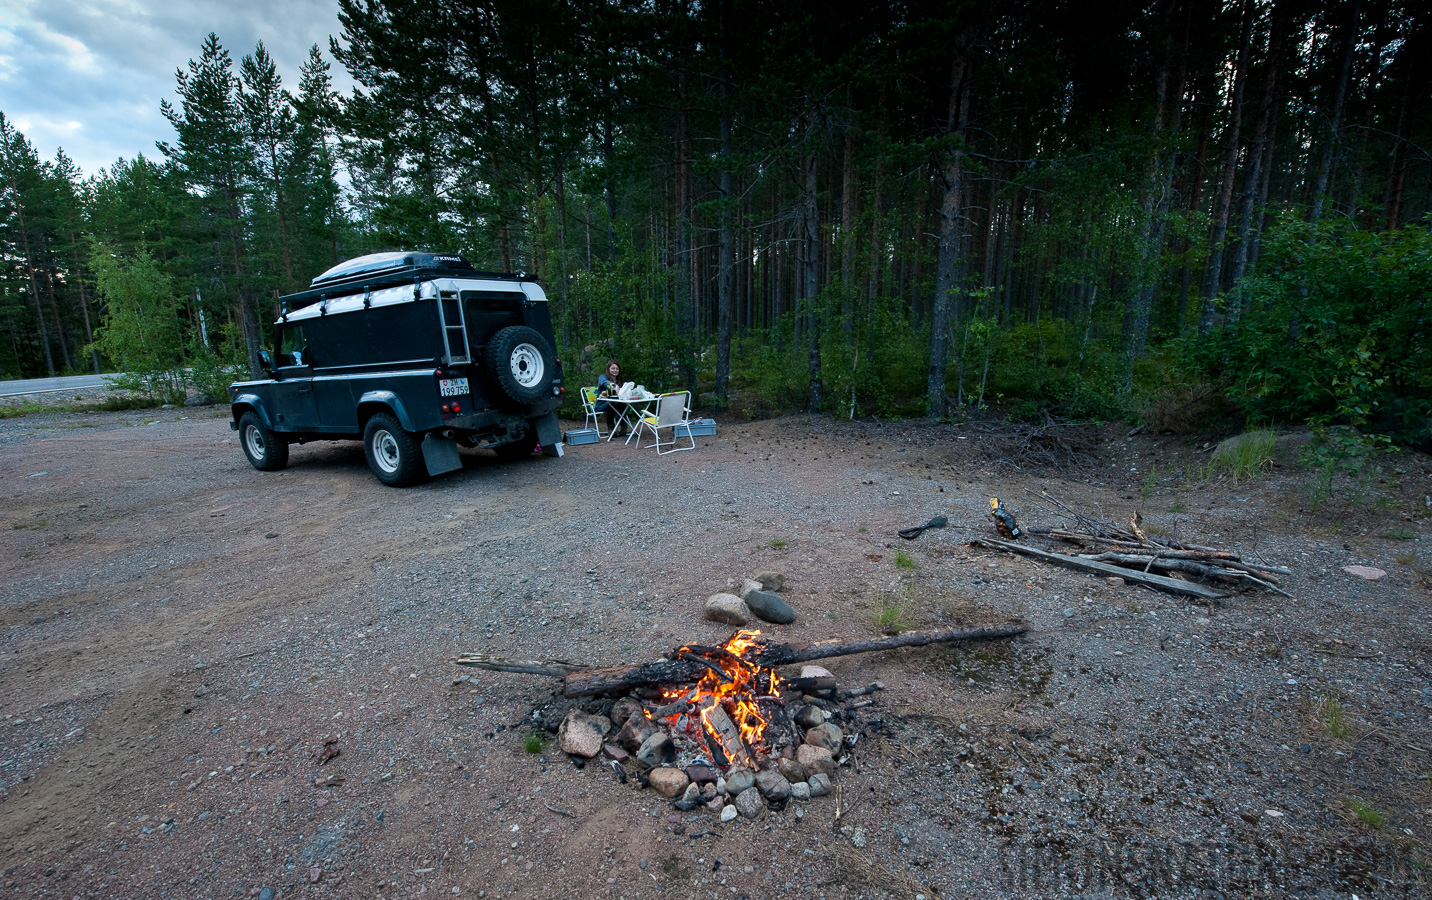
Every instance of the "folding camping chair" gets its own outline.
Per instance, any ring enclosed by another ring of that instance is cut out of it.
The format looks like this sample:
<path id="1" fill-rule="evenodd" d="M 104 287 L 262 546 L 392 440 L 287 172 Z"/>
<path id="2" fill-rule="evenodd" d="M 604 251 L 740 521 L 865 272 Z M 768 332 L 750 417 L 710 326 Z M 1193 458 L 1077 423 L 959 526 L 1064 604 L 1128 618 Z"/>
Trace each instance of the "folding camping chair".
<path id="1" fill-rule="evenodd" d="M 682 391 L 662 395 L 658 398 L 655 412 L 642 415 L 638 421 L 637 448 L 641 447 L 641 434 L 649 431 L 659 456 L 682 450 L 695 449 L 694 437 L 691 433 L 688 419 L 690 396 L 689 392 Z M 671 439 L 664 443 L 660 441 L 660 430 L 671 428 Z M 675 445 L 683 432 L 690 442 L 690 446 L 682 447 Z"/>
<path id="2" fill-rule="evenodd" d="M 596 408 L 596 387 L 581 387 L 580 392 L 581 400 L 585 416 L 584 428 L 590 427 L 596 430 L 599 439 L 603 436 L 601 426 L 602 414 Z"/>

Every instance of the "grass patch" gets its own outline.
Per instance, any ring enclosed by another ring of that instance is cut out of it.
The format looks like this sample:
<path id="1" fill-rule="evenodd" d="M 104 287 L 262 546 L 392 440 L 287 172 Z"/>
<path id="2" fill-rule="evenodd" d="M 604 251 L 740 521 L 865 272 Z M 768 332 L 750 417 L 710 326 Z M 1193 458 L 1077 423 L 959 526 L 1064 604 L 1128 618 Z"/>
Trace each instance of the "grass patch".
<path id="1" fill-rule="evenodd" d="M 908 617 L 909 611 L 905 603 L 898 600 L 887 600 L 880 603 L 874 610 L 873 619 L 874 623 L 883 634 L 895 635 L 912 628 L 913 624 Z"/>
<path id="2" fill-rule="evenodd" d="M 868 532 L 868 526 L 862 524 L 857 527 L 857 532 L 863 534 Z"/>
<path id="3" fill-rule="evenodd" d="M 1380 827 L 1388 821 L 1388 814 L 1374 803 L 1363 798 L 1354 796 L 1348 796 L 1345 801 L 1348 809 L 1358 821 L 1375 828 Z"/>
<path id="4" fill-rule="evenodd" d="M 1220 472 L 1228 474 L 1236 485 L 1241 480 L 1251 480 L 1271 471 L 1276 436 L 1270 431 L 1261 429 L 1244 433 L 1222 441 L 1215 449 L 1208 465 L 1207 475 L 1210 479 Z"/>
<path id="5" fill-rule="evenodd" d="M 1156 463 L 1144 477 L 1141 482 L 1140 491 L 1141 496 L 1145 499 L 1150 498 L 1154 492 L 1158 481 L 1158 471 Z"/>
<path id="6" fill-rule="evenodd" d="M 526 752 L 533 755 L 540 754 L 543 750 L 547 741 L 542 733 L 532 732 L 525 736 L 523 740 L 523 747 Z"/>
<path id="7" fill-rule="evenodd" d="M 1324 730 L 1331 736 L 1340 740 L 1344 740 L 1352 736 L 1353 731 L 1348 719 L 1345 708 L 1337 698 L 1330 695 L 1324 695 L 1319 702 L 1319 716 Z"/>
<path id="8" fill-rule="evenodd" d="M 1394 556 L 1394 561 L 1403 566 L 1413 566 L 1417 561 L 1417 554 L 1409 551 L 1405 551 L 1399 553 Z"/>
<path id="9" fill-rule="evenodd" d="M 898 568 L 911 569 L 915 569 L 917 566 L 913 557 L 903 550 L 898 550 L 895 559 L 895 563 Z"/>
<path id="10" fill-rule="evenodd" d="M 139 395 L 116 395 L 94 402 L 40 403 L 27 400 L 0 404 L 0 419 L 13 418 L 42 413 L 63 413 L 109 411 L 120 411 L 158 408 L 163 402 L 162 398 L 152 398 Z"/>
<path id="11" fill-rule="evenodd" d="M 787 546 L 787 542 L 785 540 L 777 538 L 769 541 L 768 545 L 771 549 L 775 549 L 777 550 L 782 549 Z"/>
<path id="12" fill-rule="evenodd" d="M 1185 507 L 1182 502 L 1176 502 L 1168 507 L 1167 512 L 1171 514 L 1176 514 L 1184 512 Z"/>
<path id="13" fill-rule="evenodd" d="M 1381 536 L 1388 539 L 1407 541 L 1413 540 L 1415 536 L 1414 532 L 1406 528 L 1395 528 L 1389 527 L 1382 532 Z"/>

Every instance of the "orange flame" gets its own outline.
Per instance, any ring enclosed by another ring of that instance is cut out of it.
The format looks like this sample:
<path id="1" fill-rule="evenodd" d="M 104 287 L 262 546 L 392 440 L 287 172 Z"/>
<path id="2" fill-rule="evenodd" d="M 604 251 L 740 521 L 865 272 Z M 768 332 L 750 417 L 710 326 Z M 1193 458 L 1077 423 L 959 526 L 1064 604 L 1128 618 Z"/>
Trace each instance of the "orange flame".
<path id="1" fill-rule="evenodd" d="M 769 752 L 762 743 L 768 723 L 760 711 L 759 700 L 779 698 L 780 679 L 775 671 L 748 660 L 745 655 L 760 647 L 760 630 L 743 630 L 738 632 L 720 648 L 726 653 L 706 654 L 686 646 L 680 649 L 704 660 L 711 667 L 693 689 L 669 688 L 663 690 L 663 696 L 669 699 L 687 696 L 698 706 L 703 729 L 720 743 L 721 736 L 707 718 L 709 711 L 719 703 L 736 727 L 747 747 L 757 753 Z M 679 713 L 671 718 L 680 719 Z"/>

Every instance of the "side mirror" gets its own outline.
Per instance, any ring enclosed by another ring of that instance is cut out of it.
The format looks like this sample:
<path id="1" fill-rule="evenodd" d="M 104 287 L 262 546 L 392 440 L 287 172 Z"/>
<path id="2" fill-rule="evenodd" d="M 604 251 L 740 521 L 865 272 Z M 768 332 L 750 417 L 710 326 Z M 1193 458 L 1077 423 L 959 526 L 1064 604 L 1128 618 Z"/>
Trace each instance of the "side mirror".
<path id="1" fill-rule="evenodd" d="M 272 357 L 269 351 L 261 349 L 258 354 L 261 367 L 265 372 L 272 373 L 274 366 Z"/>

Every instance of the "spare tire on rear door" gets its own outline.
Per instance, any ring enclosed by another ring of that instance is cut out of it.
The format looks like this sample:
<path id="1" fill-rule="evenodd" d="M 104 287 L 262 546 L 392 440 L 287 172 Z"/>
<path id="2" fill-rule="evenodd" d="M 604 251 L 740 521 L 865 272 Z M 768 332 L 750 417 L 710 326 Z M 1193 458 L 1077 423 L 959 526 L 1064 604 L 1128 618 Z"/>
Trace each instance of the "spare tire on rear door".
<path id="1" fill-rule="evenodd" d="M 495 333 L 487 344 L 485 362 L 491 376 L 502 392 L 516 402 L 530 404 L 551 394 L 551 383 L 555 369 L 555 353 L 544 337 L 536 330 L 526 326 L 510 326 Z"/>

